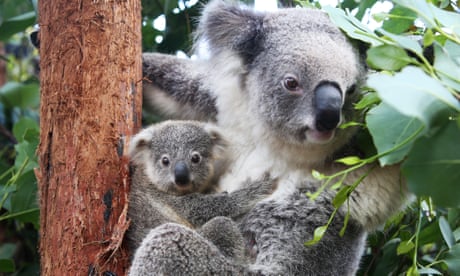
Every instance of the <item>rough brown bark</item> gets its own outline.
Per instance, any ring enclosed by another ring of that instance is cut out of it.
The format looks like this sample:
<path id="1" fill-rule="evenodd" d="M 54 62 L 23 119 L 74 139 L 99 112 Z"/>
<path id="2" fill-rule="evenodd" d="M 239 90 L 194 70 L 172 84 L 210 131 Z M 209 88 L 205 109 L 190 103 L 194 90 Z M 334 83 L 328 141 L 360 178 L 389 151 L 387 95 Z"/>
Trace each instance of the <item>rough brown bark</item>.
<path id="1" fill-rule="evenodd" d="M 123 154 L 127 137 L 140 127 L 141 109 L 141 25 L 140 0 L 81 0 L 77 1 L 59 0 L 39 1 L 40 27 L 41 108 L 40 115 L 41 141 L 38 149 L 40 168 L 36 173 L 39 183 L 41 218 L 40 241 L 41 275 L 93 275 L 100 274 L 107 270 L 119 275 L 124 275 L 128 264 L 127 252 L 121 246 L 123 235 L 128 225 L 126 214 L 128 185 L 128 163 Z"/>

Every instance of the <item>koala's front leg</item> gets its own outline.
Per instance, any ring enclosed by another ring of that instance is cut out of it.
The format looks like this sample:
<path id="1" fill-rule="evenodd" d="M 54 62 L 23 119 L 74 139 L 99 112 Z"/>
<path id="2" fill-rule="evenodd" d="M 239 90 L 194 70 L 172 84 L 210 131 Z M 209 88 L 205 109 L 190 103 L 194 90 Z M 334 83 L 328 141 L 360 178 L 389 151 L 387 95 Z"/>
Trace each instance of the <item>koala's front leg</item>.
<path id="1" fill-rule="evenodd" d="M 194 61 L 180 58 L 170 55 L 155 53 L 143 53 L 144 101 L 145 106 L 161 112 L 168 117 L 175 119 L 182 119 L 208 121 L 215 121 L 217 113 L 215 98 L 207 87 L 204 81 L 204 75 L 200 73 L 201 67 L 198 61 Z"/>
<path id="2" fill-rule="evenodd" d="M 198 231 L 198 233 L 218 247 L 220 251 L 223 255 L 240 264 L 244 263 L 245 256 L 244 258 L 245 245 L 243 237 L 236 223 L 231 219 L 227 217 L 218 216 L 212 219 L 203 225 Z"/>
<path id="3" fill-rule="evenodd" d="M 129 273 L 130 276 L 149 275 L 243 275 L 241 266 L 234 264 L 222 255 L 218 248 L 200 235 L 195 231 L 181 225 L 173 223 L 168 223 L 157 227 L 150 231 L 136 251 L 134 257 Z"/>
<path id="4" fill-rule="evenodd" d="M 273 193 L 277 186 L 278 180 L 272 179 L 267 175 L 261 179 L 253 181 L 248 181 L 241 186 L 245 187 L 230 193 L 204 194 L 195 193 L 182 196 L 175 196 L 170 198 L 174 206 L 178 206 L 176 211 L 195 226 L 200 226 L 215 217 L 220 216 L 224 216 L 232 218 L 237 218 L 241 217 L 245 214 L 258 202 L 264 199 Z"/>

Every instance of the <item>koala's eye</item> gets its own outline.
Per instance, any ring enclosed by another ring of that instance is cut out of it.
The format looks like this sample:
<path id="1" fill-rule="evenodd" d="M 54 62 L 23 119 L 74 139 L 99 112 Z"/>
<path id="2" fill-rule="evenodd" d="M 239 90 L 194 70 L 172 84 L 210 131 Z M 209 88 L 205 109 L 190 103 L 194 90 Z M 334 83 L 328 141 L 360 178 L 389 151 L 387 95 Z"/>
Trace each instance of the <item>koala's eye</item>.
<path id="1" fill-rule="evenodd" d="M 283 79 L 283 85 L 287 90 L 292 91 L 297 91 L 299 88 L 299 83 L 297 79 L 295 77 L 291 76 L 288 76 Z"/>
<path id="2" fill-rule="evenodd" d="M 353 94 L 356 90 L 357 88 L 356 84 L 354 84 L 348 88 L 346 92 L 346 94 L 351 95 L 349 94 Z"/>
<path id="3" fill-rule="evenodd" d="M 161 159 L 161 163 L 165 166 L 168 166 L 170 163 L 170 161 L 168 157 L 167 156 L 163 156 Z"/>
<path id="4" fill-rule="evenodd" d="M 191 162 L 196 164 L 200 162 L 201 161 L 201 157 L 199 153 L 195 152 L 194 152 L 191 157 Z"/>

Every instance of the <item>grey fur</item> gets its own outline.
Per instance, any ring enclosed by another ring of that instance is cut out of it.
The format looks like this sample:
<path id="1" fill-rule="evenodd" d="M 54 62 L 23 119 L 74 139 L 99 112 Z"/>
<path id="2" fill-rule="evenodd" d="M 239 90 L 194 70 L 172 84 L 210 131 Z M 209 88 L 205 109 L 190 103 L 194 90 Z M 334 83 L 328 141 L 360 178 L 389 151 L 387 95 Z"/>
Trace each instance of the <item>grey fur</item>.
<path id="1" fill-rule="evenodd" d="M 353 275 L 357 270 L 367 231 L 373 230 L 404 205 L 408 189 L 401 179 L 397 166 L 380 168 L 376 166 L 350 196 L 349 201 L 338 211 L 325 236 L 316 246 L 307 247 L 302 244 L 312 238 L 315 227 L 326 224 L 333 209 L 332 202 L 335 191 L 326 191 L 315 202 L 308 199 L 303 192 L 316 190 L 321 183 L 310 176 L 313 169 L 329 174 L 344 168 L 331 160 L 340 156 L 344 147 L 356 148 L 349 144 L 355 132 L 355 128 L 339 129 L 338 124 L 360 119 L 351 105 L 360 97 L 355 87 L 360 87 L 365 79 L 366 71 L 361 55 L 322 11 L 307 9 L 284 9 L 274 12 L 258 13 L 225 1 L 215 0 L 206 5 L 198 28 L 196 45 L 203 42 L 208 43 L 210 58 L 198 61 L 183 61 L 170 56 L 157 54 L 144 54 L 144 62 L 151 68 L 143 73 L 153 82 L 146 85 L 147 104 L 166 111 L 172 116 L 180 116 L 185 108 L 192 112 L 186 116 L 215 121 L 232 141 L 230 147 L 231 170 L 221 178 L 219 186 L 230 191 L 240 188 L 241 180 L 255 177 L 267 171 L 279 180 L 279 186 L 273 196 L 259 203 L 245 216 L 240 225 L 249 253 L 246 260 L 251 264 L 243 267 L 210 249 L 209 242 L 197 238 L 188 243 L 184 240 L 181 246 L 174 247 L 162 231 L 152 231 L 141 246 L 139 255 L 149 256 L 146 266 L 151 267 L 150 271 L 172 275 L 177 271 L 162 263 L 164 256 L 172 256 L 193 266 L 185 274 L 208 274 L 219 266 L 218 274 L 305 275 Z M 174 87 L 160 86 L 165 76 L 156 74 L 154 68 L 161 68 L 165 61 L 188 69 L 168 72 L 168 82 L 182 84 Z M 373 168 L 369 166 L 349 174 L 344 182 L 349 185 Z M 344 237 L 338 235 L 348 211 L 350 219 Z M 168 231 L 189 237 L 189 233 L 174 226 L 167 226 Z M 200 95 L 200 101 L 186 101 L 188 93 Z M 208 266 L 197 259 L 213 259 L 213 263 Z M 203 118 L 203 110 L 216 110 Z M 184 248 L 197 254 L 181 254 Z"/>
<path id="2" fill-rule="evenodd" d="M 249 211 L 257 202 L 265 198 L 273 192 L 276 183 L 267 176 L 259 181 L 250 182 L 243 188 L 231 193 L 204 193 L 214 191 L 219 177 L 226 169 L 225 160 L 227 143 L 217 128 L 211 125 L 192 121 L 165 121 L 143 130 L 132 139 L 129 152 L 132 166 L 132 185 L 130 193 L 130 202 L 128 214 L 132 221 L 127 237 L 129 245 L 132 249 L 137 248 L 150 230 L 160 225 L 173 222 L 181 224 L 191 229 L 197 229 L 200 234 L 218 247 L 223 255 L 235 261 L 241 261 L 244 253 L 244 242 L 237 226 L 230 218 L 238 218 Z M 189 179 L 188 183 L 177 183 L 177 165 L 185 162 L 188 169 Z M 199 162 L 193 162 L 193 156 L 200 156 Z M 162 164 L 163 158 L 168 158 L 169 164 Z"/>

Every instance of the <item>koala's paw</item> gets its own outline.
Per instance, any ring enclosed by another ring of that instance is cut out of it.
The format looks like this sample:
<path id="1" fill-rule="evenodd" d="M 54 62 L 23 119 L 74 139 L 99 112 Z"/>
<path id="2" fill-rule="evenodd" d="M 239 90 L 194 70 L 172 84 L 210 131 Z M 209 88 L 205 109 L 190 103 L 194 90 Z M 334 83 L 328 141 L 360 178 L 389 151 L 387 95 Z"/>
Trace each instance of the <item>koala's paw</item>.
<path id="1" fill-rule="evenodd" d="M 275 191 L 278 186 L 278 182 L 279 182 L 278 178 L 272 178 L 269 173 L 265 173 L 260 179 L 252 180 L 248 179 L 246 182 L 245 188 L 246 192 L 254 197 L 254 200 L 259 201 L 269 196 Z"/>

